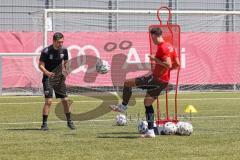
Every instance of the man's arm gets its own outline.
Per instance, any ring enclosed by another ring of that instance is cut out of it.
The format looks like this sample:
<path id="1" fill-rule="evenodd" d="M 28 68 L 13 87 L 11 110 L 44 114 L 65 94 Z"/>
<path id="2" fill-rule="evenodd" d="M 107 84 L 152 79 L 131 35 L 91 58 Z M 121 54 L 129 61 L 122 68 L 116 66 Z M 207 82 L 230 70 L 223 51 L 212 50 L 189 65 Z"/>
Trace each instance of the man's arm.
<path id="1" fill-rule="evenodd" d="M 175 57 L 173 61 L 172 67 L 171 70 L 178 69 L 180 66 L 180 62 L 178 57 Z"/>
<path id="2" fill-rule="evenodd" d="M 62 74 L 66 77 L 69 73 L 67 67 L 68 60 L 64 60 L 63 62 L 62 60 Z"/>
<path id="3" fill-rule="evenodd" d="M 67 49 L 64 49 L 63 53 L 64 51 L 64 55 L 62 63 L 62 74 L 66 77 L 69 73 L 70 72 L 68 66 L 67 66 L 69 62 L 68 51 Z"/>
<path id="4" fill-rule="evenodd" d="M 63 69 L 66 70 L 67 70 L 67 66 L 68 60 L 64 60 L 63 63 Z"/>
<path id="5" fill-rule="evenodd" d="M 50 72 L 47 70 L 46 70 L 44 62 L 40 61 L 39 62 L 39 67 L 38 65 L 39 68 L 43 73 L 44 74 L 49 77 L 53 77 L 54 75 L 54 73 Z"/>
<path id="6" fill-rule="evenodd" d="M 159 64 L 163 67 L 167 69 L 173 68 L 172 67 L 171 58 L 169 57 L 167 57 L 165 61 L 161 61 L 160 59 L 155 57 L 156 56 L 150 55 L 149 54 L 149 58 L 152 60 L 153 60 Z"/>

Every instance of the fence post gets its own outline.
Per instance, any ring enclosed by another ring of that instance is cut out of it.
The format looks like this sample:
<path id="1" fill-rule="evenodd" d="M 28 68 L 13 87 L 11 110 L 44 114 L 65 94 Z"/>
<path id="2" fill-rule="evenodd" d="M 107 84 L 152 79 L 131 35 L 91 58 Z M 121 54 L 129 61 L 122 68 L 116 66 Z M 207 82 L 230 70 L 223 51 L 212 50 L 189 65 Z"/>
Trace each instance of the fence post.
<path id="1" fill-rule="evenodd" d="M 2 96 L 2 56 L 0 56 L 0 96 Z"/>

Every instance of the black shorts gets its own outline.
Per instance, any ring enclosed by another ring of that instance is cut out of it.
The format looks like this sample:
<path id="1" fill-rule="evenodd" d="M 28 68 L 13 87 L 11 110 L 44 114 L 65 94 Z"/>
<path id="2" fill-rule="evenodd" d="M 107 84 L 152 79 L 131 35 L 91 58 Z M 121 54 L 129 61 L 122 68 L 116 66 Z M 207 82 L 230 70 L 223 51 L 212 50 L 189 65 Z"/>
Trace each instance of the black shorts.
<path id="1" fill-rule="evenodd" d="M 66 85 L 64 80 L 60 81 L 57 82 L 59 83 L 54 83 L 49 80 L 49 78 L 46 78 L 42 80 L 44 93 L 45 98 L 53 98 L 53 90 L 55 93 L 55 97 L 58 98 L 63 98 L 67 97 L 67 92 Z"/>
<path id="2" fill-rule="evenodd" d="M 153 75 L 148 75 L 144 76 L 136 78 L 136 84 L 137 88 L 145 89 L 147 90 L 147 94 L 148 94 L 152 97 L 156 99 L 160 94 L 168 85 L 168 83 L 166 82 L 162 82 L 154 80 Z"/>

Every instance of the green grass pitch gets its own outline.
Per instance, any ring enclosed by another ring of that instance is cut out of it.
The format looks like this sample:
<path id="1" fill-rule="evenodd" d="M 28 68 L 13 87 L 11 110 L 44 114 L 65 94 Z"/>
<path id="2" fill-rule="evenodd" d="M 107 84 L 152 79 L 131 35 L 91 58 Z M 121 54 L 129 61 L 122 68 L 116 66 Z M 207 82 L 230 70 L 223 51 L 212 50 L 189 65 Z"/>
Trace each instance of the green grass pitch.
<path id="1" fill-rule="evenodd" d="M 153 139 L 140 139 L 137 130 L 137 114 L 140 113 L 140 117 L 144 116 L 143 98 L 137 98 L 137 102 L 135 106 L 130 106 L 128 112 L 128 118 L 131 116 L 127 126 L 115 126 L 114 122 L 117 113 L 110 112 L 92 121 L 75 121 L 77 129 L 73 131 L 66 128 L 66 123 L 58 119 L 55 114 L 54 109 L 57 101 L 53 104 L 49 118 L 49 131 L 43 131 L 39 130 L 41 123 L 41 114 L 43 102 L 43 97 L 9 97 L 4 96 L 0 97 L 0 134 L 1 138 L 0 151 L 0 160 L 16 160 L 20 159 L 25 160 L 29 159 L 40 160 L 44 159 L 59 160 L 63 159 L 66 160 L 113 160 L 142 160 L 140 159 L 150 160 L 238 160 L 240 156 L 240 94 L 236 92 L 228 93 L 215 93 L 193 93 L 179 94 L 179 114 L 186 116 L 184 112 L 185 106 L 189 104 L 194 105 L 198 112 L 193 114 L 192 121 L 194 131 L 191 136 L 158 136 Z M 74 114 L 89 111 L 99 105 L 99 99 L 90 98 L 86 96 L 74 96 L 70 98 L 75 102 L 72 104 Z M 170 94 L 170 107 L 173 107 L 173 96 Z M 188 118 L 183 116 L 182 121 L 188 121 Z"/>

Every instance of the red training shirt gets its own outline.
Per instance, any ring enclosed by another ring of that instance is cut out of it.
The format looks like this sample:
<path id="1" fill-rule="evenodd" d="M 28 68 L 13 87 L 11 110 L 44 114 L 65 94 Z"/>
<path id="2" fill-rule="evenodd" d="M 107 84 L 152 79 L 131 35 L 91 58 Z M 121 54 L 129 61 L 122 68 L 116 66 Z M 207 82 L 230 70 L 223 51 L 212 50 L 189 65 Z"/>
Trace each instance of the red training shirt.
<path id="1" fill-rule="evenodd" d="M 171 44 L 170 44 L 166 42 L 160 42 L 162 43 L 158 44 L 157 51 L 155 57 L 159 59 L 163 62 L 164 60 L 165 62 L 168 57 L 172 58 L 171 59 L 173 65 L 174 60 L 177 56 L 177 55 L 174 49 Z M 155 66 L 153 70 L 153 75 L 154 79 L 160 81 L 164 82 L 168 82 L 170 79 L 170 70 L 172 69 L 168 69 L 162 66 L 156 62 L 155 61 Z"/>

